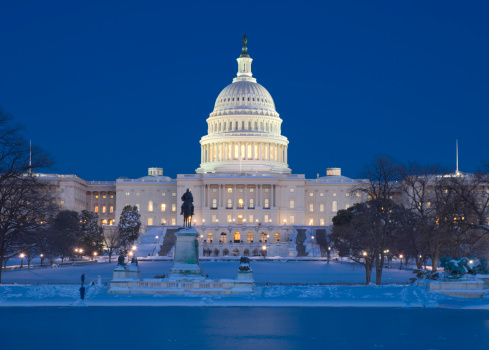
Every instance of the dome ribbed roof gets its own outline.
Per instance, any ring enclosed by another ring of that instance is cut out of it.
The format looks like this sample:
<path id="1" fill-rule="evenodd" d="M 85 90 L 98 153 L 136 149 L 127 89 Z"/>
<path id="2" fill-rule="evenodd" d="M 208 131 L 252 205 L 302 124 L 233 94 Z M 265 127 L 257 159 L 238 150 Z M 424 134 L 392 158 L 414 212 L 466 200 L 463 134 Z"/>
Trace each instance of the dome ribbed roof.
<path id="1" fill-rule="evenodd" d="M 236 81 L 224 88 L 219 95 L 216 101 L 214 109 L 214 113 L 226 110 L 246 109 L 248 110 L 252 109 L 275 112 L 275 106 L 272 98 L 269 92 L 261 85 L 257 83 L 249 81 Z"/>

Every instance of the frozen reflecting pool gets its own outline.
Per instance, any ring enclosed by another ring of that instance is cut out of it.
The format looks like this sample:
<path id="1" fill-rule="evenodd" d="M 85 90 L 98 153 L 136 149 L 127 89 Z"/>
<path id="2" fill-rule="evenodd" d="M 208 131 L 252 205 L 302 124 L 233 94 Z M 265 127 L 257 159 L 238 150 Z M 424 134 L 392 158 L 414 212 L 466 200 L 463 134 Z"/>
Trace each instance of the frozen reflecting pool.
<path id="1" fill-rule="evenodd" d="M 489 315 L 488 311 L 436 309 L 358 308 L 300 308 L 174 307 L 81 307 L 59 308 L 52 307 L 16 308 L 1 308 L 0 319 L 0 337 L 3 349 L 100 349 L 129 348 L 140 349 L 148 347 L 154 349 L 338 349 L 489 349 Z"/>

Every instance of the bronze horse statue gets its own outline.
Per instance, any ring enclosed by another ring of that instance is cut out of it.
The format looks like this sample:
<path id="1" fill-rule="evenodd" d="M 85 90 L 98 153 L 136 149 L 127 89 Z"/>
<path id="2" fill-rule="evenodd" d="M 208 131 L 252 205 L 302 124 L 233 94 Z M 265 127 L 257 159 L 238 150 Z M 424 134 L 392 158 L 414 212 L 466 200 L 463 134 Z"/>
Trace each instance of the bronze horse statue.
<path id="1" fill-rule="evenodd" d="M 183 202 L 181 206 L 181 213 L 184 217 L 184 223 L 183 227 L 191 228 L 191 220 L 194 213 L 193 197 L 192 194 L 188 188 L 181 198 Z"/>

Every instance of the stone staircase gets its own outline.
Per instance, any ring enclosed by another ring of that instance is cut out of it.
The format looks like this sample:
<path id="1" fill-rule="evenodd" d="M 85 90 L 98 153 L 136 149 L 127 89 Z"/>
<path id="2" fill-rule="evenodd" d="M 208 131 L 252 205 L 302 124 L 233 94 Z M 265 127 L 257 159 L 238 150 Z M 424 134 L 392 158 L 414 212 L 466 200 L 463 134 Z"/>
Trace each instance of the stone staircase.
<path id="1" fill-rule="evenodd" d="M 168 256 L 168 254 L 174 246 L 176 241 L 176 238 L 175 233 L 180 229 L 172 228 L 167 228 L 165 237 L 164 238 L 163 243 L 160 250 L 158 254 L 160 256 Z"/>

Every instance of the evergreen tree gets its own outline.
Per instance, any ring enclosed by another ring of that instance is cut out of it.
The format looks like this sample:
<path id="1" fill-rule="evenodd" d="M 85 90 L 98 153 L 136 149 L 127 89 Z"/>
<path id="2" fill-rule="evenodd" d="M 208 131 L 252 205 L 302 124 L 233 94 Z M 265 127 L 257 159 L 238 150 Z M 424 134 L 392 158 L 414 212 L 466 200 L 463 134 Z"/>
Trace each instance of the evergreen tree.
<path id="1" fill-rule="evenodd" d="M 80 229 L 78 237 L 78 244 L 83 248 L 87 255 L 92 255 L 95 251 L 98 255 L 102 252 L 104 238 L 103 233 L 103 227 L 98 223 L 100 222 L 98 214 L 96 213 L 85 210 L 84 209 L 78 217 L 80 224 Z"/>
<path id="2" fill-rule="evenodd" d="M 119 224 L 119 232 L 122 246 L 126 247 L 134 242 L 138 237 L 141 224 L 140 215 L 136 206 L 127 205 L 123 209 L 120 217 Z"/>
<path id="3" fill-rule="evenodd" d="M 67 210 L 59 211 L 53 223 L 50 231 L 49 231 L 47 240 L 50 248 L 49 251 L 53 256 L 59 256 L 62 260 L 73 255 L 73 252 L 76 245 L 80 230 L 80 223 L 78 217 L 78 213 L 75 211 Z"/>

